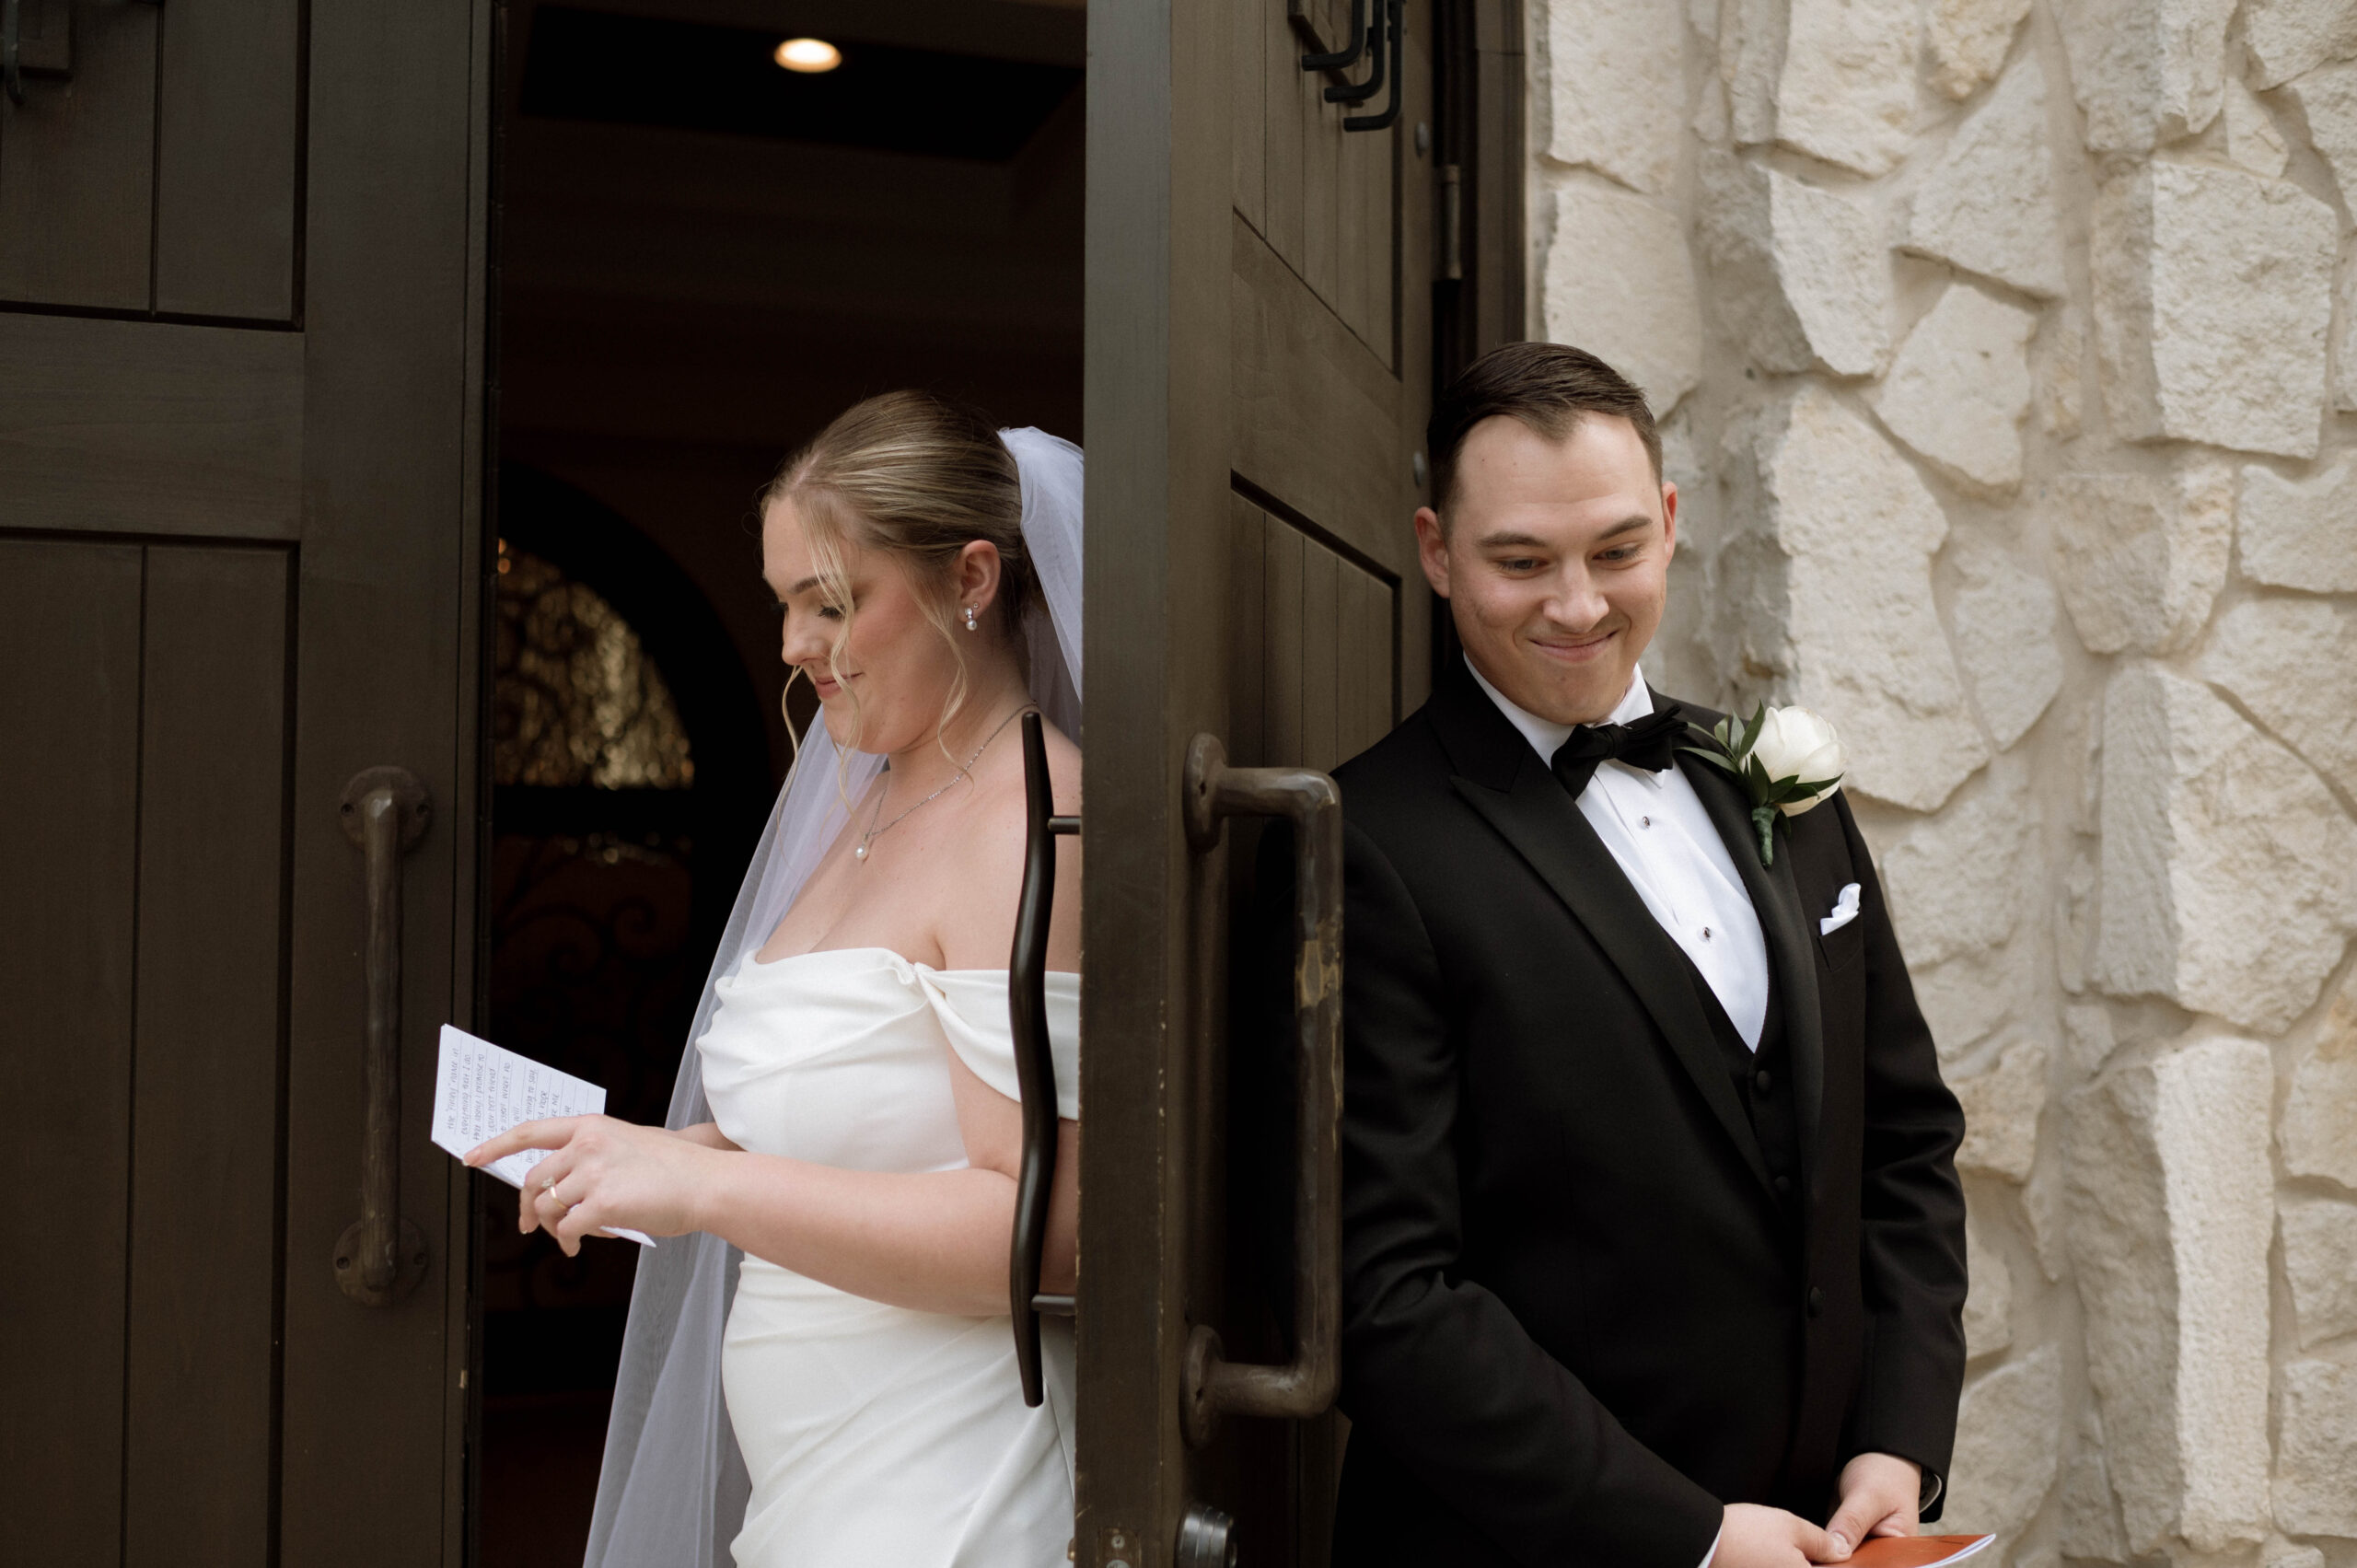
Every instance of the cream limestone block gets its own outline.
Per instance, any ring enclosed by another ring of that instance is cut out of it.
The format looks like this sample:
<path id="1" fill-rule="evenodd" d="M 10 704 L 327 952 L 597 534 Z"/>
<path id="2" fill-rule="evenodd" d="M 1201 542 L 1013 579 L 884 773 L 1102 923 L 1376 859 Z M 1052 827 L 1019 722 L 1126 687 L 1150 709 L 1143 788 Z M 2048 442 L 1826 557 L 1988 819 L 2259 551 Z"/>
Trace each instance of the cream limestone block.
<path id="1" fill-rule="evenodd" d="M 2103 185 L 2096 200 L 2091 252 L 2096 335 L 2107 409 L 2117 434 L 2129 440 L 2181 439 L 2249 451 L 2308 458 L 2318 450 L 2339 221 L 2331 209 L 2289 181 L 2264 179 L 2241 169 L 2154 161 Z"/>
<path id="2" fill-rule="evenodd" d="M 1965 1388 L 1958 1409 L 1956 1442 L 1940 1530 L 1952 1533 L 1994 1532 L 2008 1539 L 2017 1537 L 2038 1509 L 2059 1471 L 2064 1418 L 2062 1367 L 2059 1352 L 2050 1344 L 1991 1370 Z"/>
<path id="3" fill-rule="evenodd" d="M 2205 129 L 2221 109 L 2224 79 L 2224 39 L 2235 0 L 2059 0 L 2054 8 L 2067 52 L 2075 96 L 2084 113 L 2086 145 L 2095 152 L 2142 152 Z"/>
<path id="4" fill-rule="evenodd" d="M 2066 1066 L 2073 1078 L 2085 1078 L 2098 1072 L 2108 1060 L 2118 1042 L 2107 1007 L 2093 1004 L 2075 1004 L 2063 1008 L 2064 1040 L 2066 1047 Z"/>
<path id="5" fill-rule="evenodd" d="M 2009 1346 L 2013 1339 L 2010 1319 L 2012 1291 L 2010 1272 L 2001 1254 L 1983 1242 L 1980 1225 L 1968 1217 L 1967 1230 L 1967 1262 L 1968 1291 L 1962 1318 L 1968 1359 L 1977 1359 Z"/>
<path id="6" fill-rule="evenodd" d="M 2357 1331 L 2357 1205 L 2331 1199 L 2294 1196 L 2284 1199 L 2279 1217 L 2286 1270 L 2293 1300 L 2299 1345 L 2303 1349 Z"/>
<path id="7" fill-rule="evenodd" d="M 2285 1170 L 2293 1175 L 2323 1178 L 2357 1191 L 2357 996 L 2351 996 L 2351 985 L 2344 985 L 2328 1012 L 2321 1033 L 2295 1070 L 2279 1131 Z"/>
<path id="8" fill-rule="evenodd" d="M 1783 697 L 1824 714 L 1838 726 L 1853 761 L 1845 788 L 1916 812 L 1935 810 L 1990 754 L 1971 713 L 1933 598 L 1930 565 L 1948 529 L 1945 516 L 1911 468 L 1872 426 L 1822 388 L 1812 384 L 1739 424 L 1729 435 L 1730 517 L 1747 520 L 1720 558 L 1721 614 L 1730 625 L 1736 660 L 1721 667 L 1757 672 L 1775 683 Z"/>
<path id="9" fill-rule="evenodd" d="M 2077 438 L 2083 427 L 2083 382 L 2085 355 L 2085 328 L 2078 309 L 2074 307 L 2061 311 L 2047 330 L 2045 360 L 2038 397 L 2040 423 L 2047 433 L 2061 442 Z"/>
<path id="10" fill-rule="evenodd" d="M 2307 122 L 2309 141 L 2332 171 L 2345 206 L 2357 212 L 2357 62 L 2321 67 L 2291 82 L 2285 91 L 2299 105 Z"/>
<path id="11" fill-rule="evenodd" d="M 2268 1542 L 2261 1555 L 2261 1568 L 2327 1568 L 2327 1559 L 2321 1548 L 2301 1545 L 2274 1538 Z"/>
<path id="12" fill-rule="evenodd" d="M 1592 168 L 1626 186 L 1653 195 L 1667 190 L 1676 176 L 1684 105 L 1682 52 L 1685 8 L 1679 0 L 1553 0 L 1547 11 L 1552 72 L 1549 157 L 1564 163 Z"/>
<path id="13" fill-rule="evenodd" d="M 2015 1184 L 2025 1183 L 2031 1174 L 2037 1149 L 2038 1121 L 2047 1098 L 2049 1052 L 2046 1045 L 2026 1040 L 2008 1047 L 1994 1067 L 1950 1084 L 1965 1111 L 1967 1132 L 1956 1160 L 1960 1169 L 1993 1176 Z"/>
<path id="14" fill-rule="evenodd" d="M 2076 1445 L 2061 1478 L 2058 1545 L 2064 1557 L 2100 1562 L 2119 1562 L 2128 1556 L 2104 1457 L 2106 1447 L 2100 1414 L 2093 1400 L 2081 1408 Z"/>
<path id="15" fill-rule="evenodd" d="M 2338 293 L 2338 328 L 2333 350 L 2335 366 L 2334 407 L 2340 412 L 2357 412 L 2357 258 L 2341 267 Z"/>
<path id="16" fill-rule="evenodd" d="M 1968 116 L 1913 195 L 1903 249 L 1950 262 L 2038 297 L 2061 296 L 2066 286 L 2051 156 L 2047 144 L 2047 86 L 2038 56 L 2026 53 L 1983 104 Z"/>
<path id="17" fill-rule="evenodd" d="M 1716 157 L 1704 164 L 1699 226 L 1718 317 L 1759 366 L 1775 373 L 1792 373 L 1820 367 L 1842 377 L 1878 374 L 1891 355 L 1892 273 L 1878 220 L 1870 207 L 1857 199 L 1730 157 Z"/>
<path id="18" fill-rule="evenodd" d="M 1783 145 L 1869 176 L 1887 172 L 1904 159 L 1911 144 L 1916 104 L 1916 62 L 1921 25 L 1916 0 L 1789 0 L 1782 68 L 1777 86 L 1775 135 Z"/>
<path id="19" fill-rule="evenodd" d="M 1880 857 L 1880 867 L 1900 947 L 1911 965 L 1933 964 L 2000 947 L 2014 934 L 2022 914 L 2021 889 L 2027 879 L 2029 850 L 2038 811 L 2026 788 L 2026 769 L 2016 759 L 1991 768 L 1957 794 L 1939 814 L 1912 823 Z"/>
<path id="20" fill-rule="evenodd" d="M 2264 1539 L 2268 1508 L 2269 1271 L 2273 1179 L 2268 1150 L 2272 1071 L 2268 1049 L 2253 1041 L 2222 1037 L 2182 1046 L 2156 1060 L 2112 1071 L 2072 1098 L 2066 1137 L 2070 1245 L 2085 1319 L 2090 1376 L 2100 1399 L 2110 1478 L 2122 1506 L 2129 1551 L 2146 1554 L 2176 1536 L 2203 1553 Z"/>
<path id="21" fill-rule="evenodd" d="M 2024 462 L 2019 425 L 2029 409 L 2032 388 L 2026 346 L 2038 327 L 2035 315 L 1993 298 L 1968 284 L 1950 286 L 1904 341 L 1887 377 L 1868 399 L 1891 433 L 1956 482 L 1981 494 L 2003 494 L 2019 486 Z"/>
<path id="22" fill-rule="evenodd" d="M 2223 110 L 2225 150 L 2230 160 L 2265 178 L 2282 176 L 2290 161 L 2287 145 L 2262 105 L 2238 79 L 2228 78 Z"/>
<path id="23" fill-rule="evenodd" d="M 1782 68 L 1788 18 L 1784 0 L 1721 0 L 1718 25 L 1719 75 L 1727 98 L 1731 137 L 1737 145 L 1759 145 L 1775 140 L 1777 114 L 1777 83 Z"/>
<path id="24" fill-rule="evenodd" d="M 2357 8 L 2344 0 L 2247 0 L 2243 7 L 2245 43 L 2251 65 L 2251 86 L 2257 90 L 2268 90 L 2328 63 L 2357 58 Z"/>
<path id="25" fill-rule="evenodd" d="M 1926 27 L 1932 83 L 1945 97 L 1963 100 L 2000 71 L 2013 37 L 2029 9 L 2029 0 L 1932 0 Z"/>
<path id="26" fill-rule="evenodd" d="M 2157 995 L 2252 1028 L 2281 1034 L 2313 1003 L 2357 923 L 2357 830 L 2315 772 L 2279 743 L 2260 734 L 2208 688 L 2154 666 L 2139 664 L 2116 673 L 2106 694 L 2103 724 L 2100 923 L 2092 978 L 2112 995 Z"/>
<path id="27" fill-rule="evenodd" d="M 2231 694 L 2245 709 L 2343 790 L 2357 790 L 2357 608 L 2314 598 L 2272 598 L 2244 600 L 2222 616 L 2201 658 L 2201 674 Z"/>
<path id="28" fill-rule="evenodd" d="M 1702 349 L 1701 316 L 1692 263 L 1678 217 L 1671 209 L 1634 195 L 1574 178 L 1555 190 L 1556 226 L 1545 270 L 1544 309 L 1549 338 L 1595 353 L 1643 389 L 1656 418 L 1664 418 L 1700 379 Z"/>
<path id="29" fill-rule="evenodd" d="M 2001 750 L 2011 746 L 2036 723 L 2060 691 L 2064 670 L 2055 636 L 2059 600 L 2051 583 L 2023 566 L 2011 552 L 1990 548 L 1956 552 L 1959 584 L 1951 600 L 1951 627 L 1957 656 L 1990 735 Z"/>
<path id="30" fill-rule="evenodd" d="M 2282 1375 L 2281 1434 L 2274 1489 L 2274 1517 L 2288 1534 L 2357 1537 L 2357 1368 L 2317 1359 L 2287 1364 Z"/>
<path id="31" fill-rule="evenodd" d="M 2011 987 L 1986 975 L 1982 962 L 1965 958 L 1935 965 L 1921 965 L 1910 958 L 1910 968 L 1918 1005 L 1934 1040 L 1945 1073 L 2007 1019 L 2011 1009 Z"/>
<path id="32" fill-rule="evenodd" d="M 2329 469 L 2303 480 L 2287 480 L 2264 468 L 2252 465 L 2242 470 L 2236 524 L 2236 557 L 2242 574 L 2257 582 L 2316 593 L 2357 593 L 2357 466 L 2346 456 Z"/>
<path id="33" fill-rule="evenodd" d="M 2046 488 L 2040 507 L 2049 517 L 2061 599 L 2082 643 L 2093 653 L 2170 652 L 2189 645 L 2205 623 L 2226 578 L 2234 530 L 2233 471 L 2224 462 L 2197 459 L 2181 462 L 2166 474 L 2073 474 L 2061 476 Z"/>

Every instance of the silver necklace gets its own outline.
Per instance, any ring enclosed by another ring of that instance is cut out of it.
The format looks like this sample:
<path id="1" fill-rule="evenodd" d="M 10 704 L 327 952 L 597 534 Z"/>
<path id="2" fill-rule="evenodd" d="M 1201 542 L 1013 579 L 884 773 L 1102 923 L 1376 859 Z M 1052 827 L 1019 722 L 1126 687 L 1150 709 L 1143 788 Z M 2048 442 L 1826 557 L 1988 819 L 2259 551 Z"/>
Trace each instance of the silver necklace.
<path id="1" fill-rule="evenodd" d="M 1016 717 L 1029 710 L 1031 704 L 1026 703 L 1010 712 L 985 738 L 963 765 L 958 767 L 949 781 L 881 826 L 876 825 L 885 796 L 888 791 L 888 777 L 885 789 L 878 789 L 876 806 L 872 811 L 870 827 L 863 832 L 853 853 L 855 861 L 863 863 L 868 858 L 870 842 L 943 794 L 967 776 L 989 745 Z"/>

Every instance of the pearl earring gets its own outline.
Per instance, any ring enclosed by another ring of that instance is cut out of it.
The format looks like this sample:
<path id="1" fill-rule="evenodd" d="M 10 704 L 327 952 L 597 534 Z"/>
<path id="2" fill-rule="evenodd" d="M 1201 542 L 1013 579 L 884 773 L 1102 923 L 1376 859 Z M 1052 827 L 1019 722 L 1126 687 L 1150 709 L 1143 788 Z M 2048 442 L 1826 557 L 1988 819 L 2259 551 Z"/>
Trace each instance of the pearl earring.
<path id="1" fill-rule="evenodd" d="M 964 609 L 964 621 L 966 629 L 970 633 L 979 631 L 976 611 L 973 607 L 969 606 Z"/>

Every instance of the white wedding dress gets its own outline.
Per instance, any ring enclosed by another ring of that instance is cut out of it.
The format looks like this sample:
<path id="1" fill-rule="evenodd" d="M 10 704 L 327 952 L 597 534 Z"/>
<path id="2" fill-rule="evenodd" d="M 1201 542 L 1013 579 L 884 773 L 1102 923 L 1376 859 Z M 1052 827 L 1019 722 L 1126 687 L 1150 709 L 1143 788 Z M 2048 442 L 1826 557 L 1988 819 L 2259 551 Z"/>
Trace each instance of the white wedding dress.
<path id="1" fill-rule="evenodd" d="M 726 1328 L 721 1374 L 729 1416 L 751 1479 L 751 1497 L 732 1552 L 740 1568 L 1057 1568 L 1074 1532 L 1072 1342 L 1067 1320 L 1043 1322 L 1044 1406 L 1030 1410 L 1022 1400 L 1009 1318 L 920 1312 L 860 1297 L 746 1255 Z M 824 949 L 763 964 L 749 955 L 717 984 L 718 1011 L 696 1044 L 710 1109 L 721 1132 L 744 1149 L 853 1169 L 923 1173 L 968 1165 L 952 1097 L 948 1051 L 999 1093 L 1017 1098 L 1005 970 L 936 970 L 880 948 Z M 1078 976 L 1048 974 L 1047 1006 L 1062 1117 L 1078 1117 Z"/>

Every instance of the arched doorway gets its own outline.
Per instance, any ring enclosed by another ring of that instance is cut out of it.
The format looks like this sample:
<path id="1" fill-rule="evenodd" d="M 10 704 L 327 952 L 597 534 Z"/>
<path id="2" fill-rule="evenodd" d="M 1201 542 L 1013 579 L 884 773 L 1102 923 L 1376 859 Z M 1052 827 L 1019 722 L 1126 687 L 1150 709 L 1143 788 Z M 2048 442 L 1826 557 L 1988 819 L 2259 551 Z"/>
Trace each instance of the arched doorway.
<path id="1" fill-rule="evenodd" d="M 659 1124 L 713 951 L 762 819 L 772 785 L 765 720 L 745 666 L 712 605 L 660 547 L 586 493 L 526 466 L 502 471 L 492 635 L 492 842 L 484 922 L 487 1033 L 505 1046 L 607 1087 L 612 1115 Z M 579 1561 L 636 1259 L 635 1247 L 596 1245 L 569 1260 L 544 1233 L 518 1237 L 513 1191 L 481 1183 L 483 1561 L 508 1567 Z"/>

